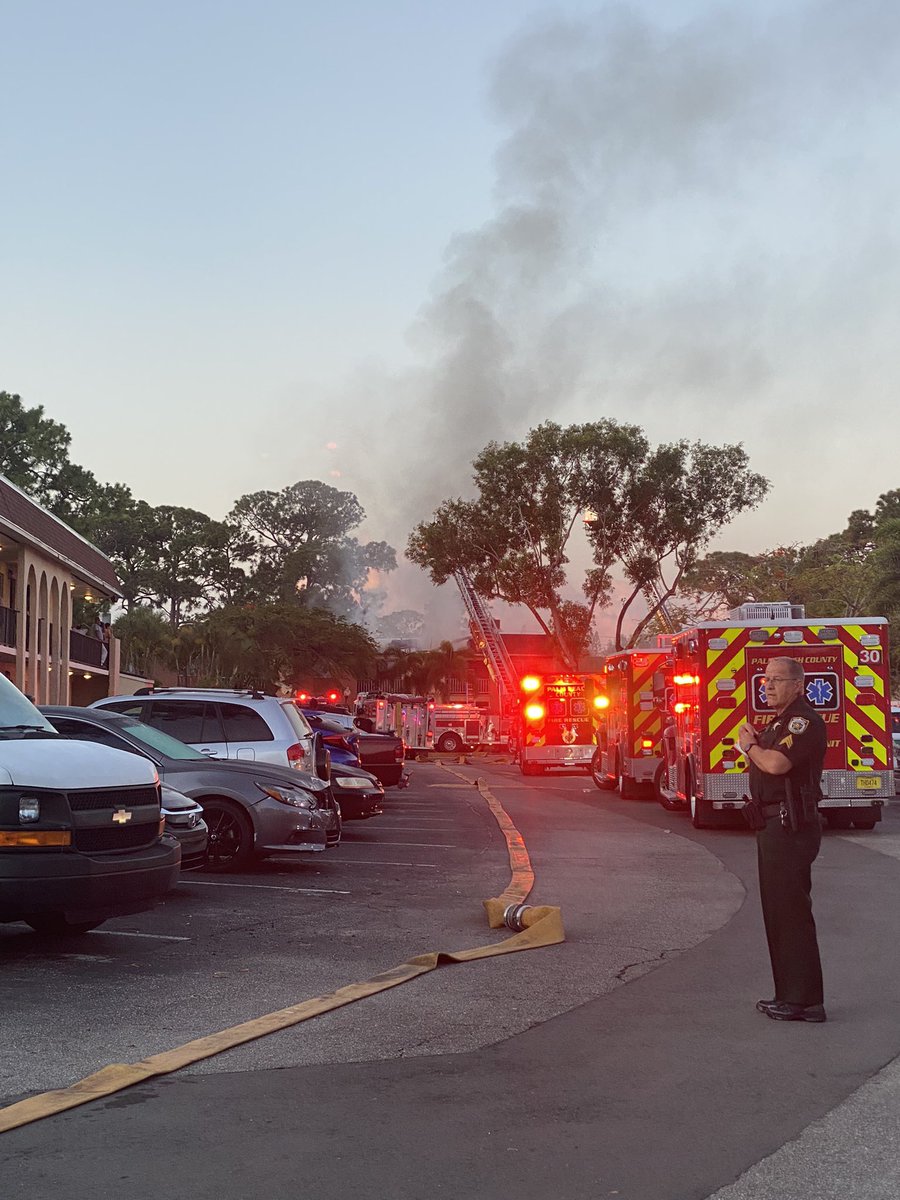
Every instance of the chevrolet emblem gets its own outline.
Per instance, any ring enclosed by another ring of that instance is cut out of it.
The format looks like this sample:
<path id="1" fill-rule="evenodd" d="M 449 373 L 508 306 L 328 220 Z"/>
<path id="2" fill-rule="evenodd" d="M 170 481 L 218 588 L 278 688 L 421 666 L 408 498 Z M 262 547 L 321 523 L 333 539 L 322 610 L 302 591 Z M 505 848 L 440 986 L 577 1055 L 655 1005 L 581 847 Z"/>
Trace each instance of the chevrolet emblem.
<path id="1" fill-rule="evenodd" d="M 112 818 L 113 822 L 123 825 L 129 821 L 132 817 L 132 811 L 121 808 L 112 813 Z"/>

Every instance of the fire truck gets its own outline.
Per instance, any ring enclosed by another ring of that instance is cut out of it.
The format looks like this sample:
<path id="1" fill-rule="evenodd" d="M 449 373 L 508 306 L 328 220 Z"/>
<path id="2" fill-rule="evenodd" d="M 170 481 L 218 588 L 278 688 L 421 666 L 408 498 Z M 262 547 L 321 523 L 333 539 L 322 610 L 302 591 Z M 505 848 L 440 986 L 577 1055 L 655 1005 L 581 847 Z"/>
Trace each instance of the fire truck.
<path id="1" fill-rule="evenodd" d="M 881 617 L 807 619 L 802 606 L 774 603 L 741 605 L 727 620 L 704 622 L 680 632 L 673 637 L 674 722 L 664 732 L 666 763 L 660 790 L 667 807 L 689 807 L 694 827 L 712 825 L 716 811 L 742 808 L 749 791 L 748 764 L 738 743 L 738 730 L 746 720 L 761 730 L 774 716 L 766 703 L 764 679 L 770 659 L 787 656 L 802 662 L 806 675 L 806 698 L 827 723 L 828 737 L 819 808 L 831 828 L 872 829 L 881 818 L 882 806 L 893 794 L 887 621 Z"/>
<path id="2" fill-rule="evenodd" d="M 473 749 L 487 741 L 486 713 L 475 705 L 461 703 L 443 704 L 422 696 L 400 694 L 370 695 L 357 697 L 356 714 L 369 719 L 375 732 L 393 732 L 402 737 L 406 746 L 411 749 L 435 749 L 445 753 L 456 753 L 466 749 Z"/>
<path id="3" fill-rule="evenodd" d="M 662 735 L 665 716 L 673 703 L 671 650 L 667 648 L 643 649 L 637 648 L 611 654 L 605 662 L 603 679 L 607 704 L 603 706 L 597 729 L 597 746 L 591 766 L 591 774 L 598 789 L 611 790 L 617 787 L 623 798 L 634 798 L 656 784 L 663 757 Z"/>
<path id="4" fill-rule="evenodd" d="M 595 721 L 605 702 L 601 677 L 596 675 L 555 673 L 551 675 L 528 674 L 520 680 L 521 703 L 519 711 L 515 750 L 522 775 L 539 774 L 551 767 L 577 767 L 589 771 L 595 748 Z"/>

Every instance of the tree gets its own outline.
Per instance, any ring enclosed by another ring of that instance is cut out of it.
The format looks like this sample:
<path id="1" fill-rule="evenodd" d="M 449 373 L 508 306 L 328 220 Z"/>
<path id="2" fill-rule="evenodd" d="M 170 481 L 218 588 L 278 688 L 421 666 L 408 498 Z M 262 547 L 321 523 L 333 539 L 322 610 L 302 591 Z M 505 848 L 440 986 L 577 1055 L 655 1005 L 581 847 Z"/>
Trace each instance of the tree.
<path id="1" fill-rule="evenodd" d="M 124 669 L 139 675 L 152 678 L 156 667 L 170 660 L 172 648 L 172 632 L 168 622 L 161 614 L 145 606 L 135 606 L 113 623 L 113 633 L 122 642 L 122 661 Z"/>
<path id="2" fill-rule="evenodd" d="M 94 540 L 95 526 L 131 496 L 130 490 L 123 484 L 100 484 L 91 472 L 71 462 L 69 455 L 71 436 L 65 426 L 44 416 L 43 406 L 27 409 L 18 395 L 0 391 L 0 472 L 35 500 L 90 540 Z"/>
<path id="3" fill-rule="evenodd" d="M 329 676 L 348 681 L 363 676 L 372 669 L 375 659 L 375 645 L 365 630 L 320 607 L 305 607 L 289 603 L 276 605 L 225 606 L 211 613 L 203 622 L 213 654 L 212 662 L 214 681 L 228 686 L 255 687 L 273 690 L 283 685 L 298 688 L 311 676 Z"/>
<path id="4" fill-rule="evenodd" d="M 384 542 L 361 543 L 349 534 L 366 516 L 355 495 L 314 480 L 303 480 L 279 492 L 261 491 L 240 497 L 228 519 L 244 534 L 250 544 L 251 584 L 256 600 L 323 605 L 339 614 L 348 616 L 358 614 L 360 597 L 372 570 L 387 571 L 396 568 L 396 552 Z"/>
<path id="5" fill-rule="evenodd" d="M 617 569 L 632 585 L 618 612 L 616 646 L 624 645 L 624 623 L 635 601 L 643 595 L 649 609 L 633 630 L 629 644 L 634 644 L 647 621 L 663 608 L 704 546 L 734 515 L 759 503 L 769 486 L 764 478 L 749 471 L 745 451 L 739 446 L 714 447 L 682 441 L 652 449 L 640 427 L 604 420 L 565 428 L 546 422 L 530 432 L 523 443 L 490 443 L 474 460 L 475 500 L 450 499 L 437 509 L 432 520 L 418 525 L 410 536 L 406 554 L 441 584 L 459 570 L 467 570 L 479 594 L 526 606 L 545 632 L 554 636 L 563 662 L 576 669 L 579 655 L 573 633 L 589 629 L 596 609 L 610 604 Z M 587 608 L 573 628 L 573 611 L 562 608 L 570 543 L 575 530 L 583 524 L 594 559 L 582 582 Z"/>

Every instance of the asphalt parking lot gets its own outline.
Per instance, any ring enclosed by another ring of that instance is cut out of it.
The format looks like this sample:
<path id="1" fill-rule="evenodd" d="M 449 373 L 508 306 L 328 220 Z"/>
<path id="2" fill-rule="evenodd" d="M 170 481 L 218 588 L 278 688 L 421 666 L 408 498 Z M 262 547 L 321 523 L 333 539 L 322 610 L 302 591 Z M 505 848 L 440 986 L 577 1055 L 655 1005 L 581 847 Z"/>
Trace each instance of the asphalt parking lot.
<path id="1" fill-rule="evenodd" d="M 690 1200 L 708 1195 L 830 1113 L 897 1053 L 895 936 L 900 809 L 893 804 L 875 833 L 826 834 L 815 883 L 833 1019 L 823 1027 L 782 1028 L 760 1018 L 752 1002 L 768 985 L 763 935 L 754 896 L 753 839 L 741 828 L 693 832 L 686 817 L 599 792 L 581 775 L 524 782 L 511 767 L 491 766 L 484 774 L 526 839 L 537 877 L 533 901 L 562 905 L 567 943 L 448 969 L 102 1100 L 3 1135 L 0 1162 L 15 1163 L 10 1196 L 129 1195 L 141 1200 L 160 1195 L 176 1169 L 191 1196 L 222 1200 L 289 1194 L 296 1181 L 324 1200 L 385 1193 L 411 1200 L 434 1193 L 470 1198 L 629 1195 L 638 1200 Z M 378 973 L 426 950 L 467 948 L 509 936 L 487 928 L 479 900 L 502 890 L 509 878 L 505 843 L 476 788 L 430 765 L 416 768 L 410 790 L 389 793 L 385 816 L 349 827 L 341 848 L 302 862 L 271 861 L 242 876 L 191 877 L 153 914 L 113 922 L 68 944 L 43 942 L 10 926 L 0 936 L 6 1038 L 0 1062 L 5 1104 L 36 1090 L 66 1085 L 110 1062 L 130 1061 Z M 866 1111 L 835 1129 L 834 1139 L 876 1136 Z M 781 1186 L 779 1200 L 810 1200 L 802 1190 Z M 869 1198 L 883 1193 L 846 1186 L 841 1194 Z M 473 782 L 481 770 L 473 765 L 458 769 Z"/>

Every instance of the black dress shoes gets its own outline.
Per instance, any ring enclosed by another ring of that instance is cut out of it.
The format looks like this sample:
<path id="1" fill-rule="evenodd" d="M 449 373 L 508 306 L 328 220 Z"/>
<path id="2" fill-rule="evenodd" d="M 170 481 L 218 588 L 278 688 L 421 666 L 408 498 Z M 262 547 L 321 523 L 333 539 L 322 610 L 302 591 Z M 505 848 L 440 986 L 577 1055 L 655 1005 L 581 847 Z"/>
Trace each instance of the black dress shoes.
<path id="1" fill-rule="evenodd" d="M 775 1000 L 759 1000 L 756 1006 L 757 1010 L 774 1020 L 791 1021 L 802 1021 L 812 1023 L 822 1023 L 828 1019 L 823 1005 L 803 1006 Z"/>

